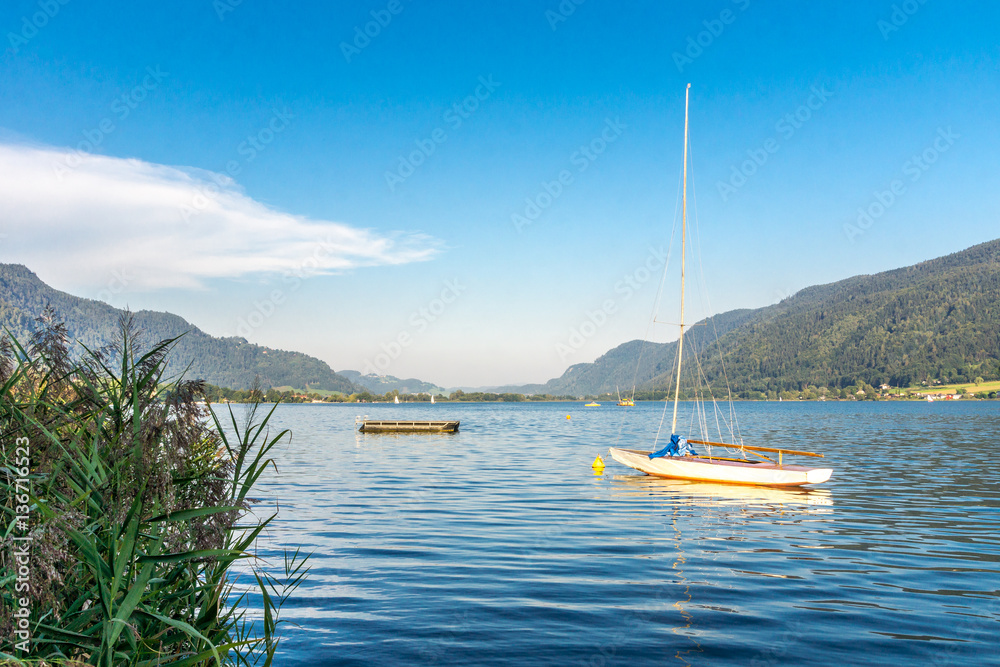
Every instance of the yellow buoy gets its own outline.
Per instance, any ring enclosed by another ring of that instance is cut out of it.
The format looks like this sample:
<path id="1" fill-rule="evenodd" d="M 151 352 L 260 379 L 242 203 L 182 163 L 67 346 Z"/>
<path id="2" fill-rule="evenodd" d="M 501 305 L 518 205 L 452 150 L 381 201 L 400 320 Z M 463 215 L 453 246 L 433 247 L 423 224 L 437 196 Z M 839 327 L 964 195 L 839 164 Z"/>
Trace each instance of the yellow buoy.
<path id="1" fill-rule="evenodd" d="M 568 420 L 572 418 L 571 417 L 570 415 L 566 415 L 566 419 Z"/>
<path id="2" fill-rule="evenodd" d="M 597 472 L 603 471 L 605 464 L 603 459 L 599 454 L 595 459 L 592 464 L 592 468 Z"/>

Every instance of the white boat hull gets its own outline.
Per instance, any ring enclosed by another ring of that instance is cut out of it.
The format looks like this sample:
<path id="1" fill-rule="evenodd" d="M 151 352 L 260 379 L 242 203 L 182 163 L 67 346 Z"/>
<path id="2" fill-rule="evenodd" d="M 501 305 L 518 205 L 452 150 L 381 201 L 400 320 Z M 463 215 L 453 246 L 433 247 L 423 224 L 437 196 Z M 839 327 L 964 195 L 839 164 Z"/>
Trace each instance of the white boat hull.
<path id="1" fill-rule="evenodd" d="M 765 461 L 758 463 L 699 458 L 689 456 L 648 458 L 649 451 L 624 449 L 611 447 L 608 453 L 618 462 L 648 474 L 660 477 L 724 483 L 787 487 L 823 483 L 830 479 L 833 470 L 828 468 L 812 468 L 795 465 L 781 465 Z"/>

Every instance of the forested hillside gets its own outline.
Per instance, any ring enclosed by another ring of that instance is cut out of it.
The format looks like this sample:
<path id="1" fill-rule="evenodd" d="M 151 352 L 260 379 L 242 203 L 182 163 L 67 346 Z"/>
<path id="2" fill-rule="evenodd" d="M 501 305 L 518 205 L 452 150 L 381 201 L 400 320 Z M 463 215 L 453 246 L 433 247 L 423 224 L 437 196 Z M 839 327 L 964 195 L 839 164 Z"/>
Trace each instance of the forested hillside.
<path id="1" fill-rule="evenodd" d="M 1000 243 L 998 239 L 955 254 L 895 270 L 807 288 L 775 305 L 759 309 L 728 311 L 687 329 L 684 352 L 698 356 L 685 363 L 685 385 L 697 374 L 722 393 L 728 384 L 738 394 L 753 397 L 762 392 L 801 391 L 812 386 L 835 390 L 861 385 L 908 386 L 938 380 L 945 384 L 1000 379 Z M 365 391 L 438 392 L 442 389 L 422 380 L 364 376 L 347 370 L 348 377 L 336 374 L 324 362 L 304 354 L 267 349 L 238 338 L 213 338 L 175 315 L 140 310 L 134 317 L 151 341 L 187 333 L 178 344 L 169 369 L 176 373 L 190 363 L 189 375 L 224 387 L 247 388 L 258 375 L 265 386 L 349 392 Z M 74 297 L 46 286 L 31 271 L 20 265 L 0 265 L 0 324 L 25 341 L 45 304 L 50 302 L 66 323 L 73 338 L 97 348 L 110 340 L 121 312 L 105 303 Z M 629 341 L 609 351 L 594 362 L 573 365 L 561 376 L 542 385 L 504 386 L 504 392 L 579 396 L 631 391 L 633 384 L 641 390 L 661 390 L 669 387 L 676 358 L 676 343 L 660 344 Z"/>
<path id="2" fill-rule="evenodd" d="M 444 388 L 415 378 L 402 379 L 389 375 L 382 376 L 373 374 L 363 375 L 359 371 L 344 370 L 338 373 L 355 384 L 363 387 L 377 394 L 383 394 L 395 390 L 402 394 L 416 394 L 423 393 L 443 395 L 448 393 Z"/>
<path id="3" fill-rule="evenodd" d="M 860 384 L 906 386 L 937 379 L 945 383 L 1000 378 L 1000 239 L 945 257 L 870 276 L 858 276 L 835 283 L 807 288 L 775 305 L 756 310 L 729 311 L 691 329 L 684 349 L 698 354 L 698 363 L 686 363 L 685 375 L 701 372 L 714 387 L 725 388 L 725 375 L 735 392 L 746 393 L 804 389 L 811 385 L 836 389 Z M 633 340 L 610 351 L 591 364 L 577 364 L 542 387 L 548 393 L 596 394 L 615 391 L 615 385 L 631 389 L 633 376 L 640 389 L 662 389 L 669 385 L 677 344 L 645 344 Z"/>
<path id="4" fill-rule="evenodd" d="M 214 385 L 233 388 L 249 388 L 258 376 L 264 388 L 288 386 L 304 389 L 318 389 L 351 393 L 363 390 L 335 372 L 322 360 L 300 353 L 272 349 L 252 344 L 240 337 L 222 338 L 212 337 L 175 314 L 138 310 L 133 317 L 149 344 L 183 334 L 170 358 L 168 373 L 179 373 L 188 367 L 186 377 L 203 379 Z M 100 348 L 114 338 L 122 311 L 102 302 L 76 297 L 49 287 L 27 268 L 20 265 L 0 264 L 0 328 L 5 328 L 21 341 L 27 341 L 35 325 L 35 319 L 49 303 L 67 327 L 71 338 L 93 349 Z"/>

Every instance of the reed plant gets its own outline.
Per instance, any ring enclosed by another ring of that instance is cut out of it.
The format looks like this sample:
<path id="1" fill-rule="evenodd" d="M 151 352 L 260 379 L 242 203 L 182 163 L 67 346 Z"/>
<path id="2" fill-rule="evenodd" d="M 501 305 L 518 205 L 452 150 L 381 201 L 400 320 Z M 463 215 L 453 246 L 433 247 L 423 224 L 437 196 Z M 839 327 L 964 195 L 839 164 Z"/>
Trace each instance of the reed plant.
<path id="1" fill-rule="evenodd" d="M 276 657 L 280 608 L 307 574 L 306 555 L 286 552 L 280 566 L 255 557 L 255 544 L 275 515 L 259 518 L 251 510 L 251 493 L 266 468 L 274 465 L 272 450 L 290 434 L 268 428 L 272 414 L 252 405 L 241 420 L 229 409 L 227 427 L 199 401 L 204 386 L 198 381 L 164 379 L 167 356 L 176 339 L 161 341 L 142 351 L 138 332 L 127 314 L 121 320 L 117 340 L 106 348 L 72 357 L 65 328 L 47 308 L 32 339 L 24 346 L 5 337 L 0 345 L 0 605 L 0 664 L 133 666 L 270 665 Z M 27 626 L 31 643 L 19 643 Z"/>

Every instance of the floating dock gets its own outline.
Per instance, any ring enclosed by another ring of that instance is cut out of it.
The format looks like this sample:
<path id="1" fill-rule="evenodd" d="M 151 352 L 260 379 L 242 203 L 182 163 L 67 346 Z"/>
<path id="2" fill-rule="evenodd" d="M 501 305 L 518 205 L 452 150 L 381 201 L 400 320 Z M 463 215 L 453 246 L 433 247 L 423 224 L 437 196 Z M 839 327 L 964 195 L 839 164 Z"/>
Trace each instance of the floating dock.
<path id="1" fill-rule="evenodd" d="M 452 433 L 458 432 L 460 421 L 412 421 L 390 420 L 364 420 L 358 431 L 366 433 L 384 433 L 417 432 Z"/>

